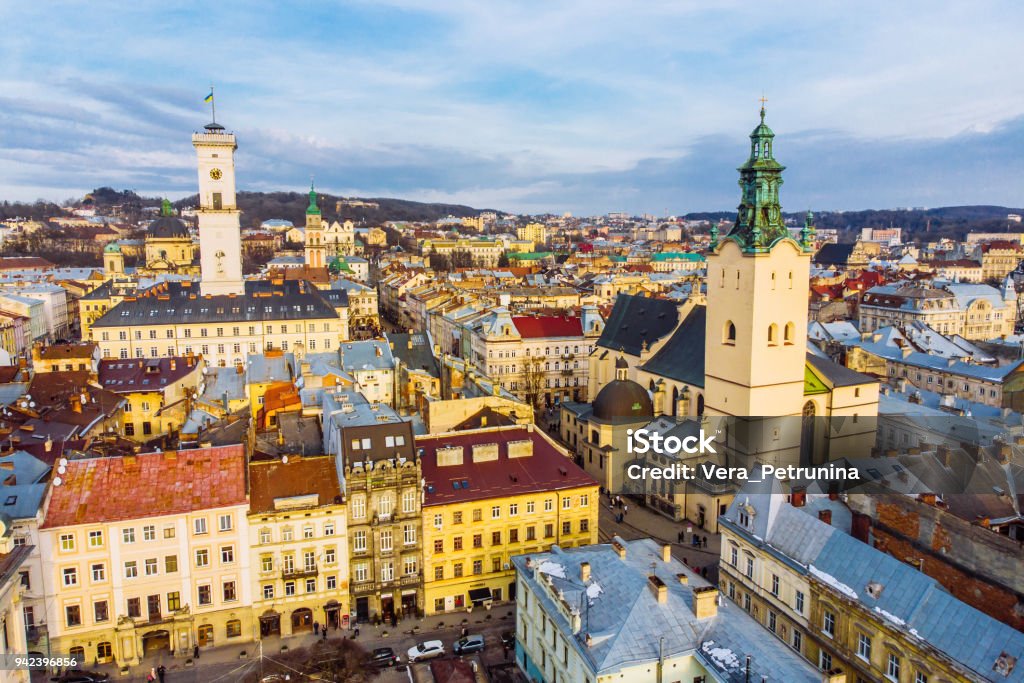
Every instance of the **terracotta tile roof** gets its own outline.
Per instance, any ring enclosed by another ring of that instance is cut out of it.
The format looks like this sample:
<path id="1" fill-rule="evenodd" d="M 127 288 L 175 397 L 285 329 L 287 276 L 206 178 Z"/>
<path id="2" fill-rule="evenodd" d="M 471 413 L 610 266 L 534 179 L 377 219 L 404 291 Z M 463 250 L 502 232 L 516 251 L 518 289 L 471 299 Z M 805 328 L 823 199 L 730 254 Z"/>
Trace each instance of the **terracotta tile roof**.
<path id="1" fill-rule="evenodd" d="M 582 337 L 583 333 L 581 320 L 577 317 L 551 316 L 523 316 L 521 317 L 513 317 L 513 322 L 521 337 L 526 338 L 567 337 Z"/>
<path id="2" fill-rule="evenodd" d="M 477 430 L 416 438 L 416 448 L 421 450 L 422 475 L 427 485 L 423 506 L 441 505 L 456 502 L 485 499 L 597 485 L 597 481 L 587 474 L 535 429 L 531 431 L 526 427 Z M 438 466 L 437 450 L 448 447 L 463 448 L 462 464 Z M 497 445 L 497 458 L 487 461 L 473 462 L 473 446 Z M 522 457 L 508 458 L 510 442 L 532 442 L 532 454 Z"/>
<path id="3" fill-rule="evenodd" d="M 1024 247 L 1019 242 L 1007 240 L 995 240 L 982 244 L 981 248 L 983 253 L 987 253 L 991 250 L 1007 250 L 1017 252 L 1024 250 Z"/>
<path id="4" fill-rule="evenodd" d="M 52 344 L 41 349 L 40 352 L 40 358 L 46 360 L 52 360 L 68 358 L 75 358 L 88 359 L 92 358 L 97 346 L 94 342 L 85 342 L 80 344 Z"/>
<path id="5" fill-rule="evenodd" d="M 299 457 L 290 455 L 287 464 L 277 460 L 251 463 L 249 467 L 250 485 L 250 511 L 254 513 L 274 511 L 274 499 L 310 495 L 318 495 L 317 505 L 332 505 L 341 494 L 334 456 Z"/>
<path id="6" fill-rule="evenodd" d="M 194 511 L 245 504 L 247 500 L 245 478 L 245 458 L 243 446 L 239 444 L 212 448 L 144 454 L 122 457 L 69 460 L 65 475 L 58 475 L 63 483 L 51 487 L 51 498 L 42 528 L 111 522 L 186 513 Z"/>

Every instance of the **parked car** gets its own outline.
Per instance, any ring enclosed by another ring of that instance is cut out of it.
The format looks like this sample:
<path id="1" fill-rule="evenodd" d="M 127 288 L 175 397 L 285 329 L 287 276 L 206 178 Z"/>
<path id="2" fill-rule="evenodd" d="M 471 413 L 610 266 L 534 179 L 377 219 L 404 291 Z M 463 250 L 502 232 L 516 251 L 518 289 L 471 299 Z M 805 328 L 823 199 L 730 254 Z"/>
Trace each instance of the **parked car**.
<path id="1" fill-rule="evenodd" d="M 483 635 L 469 635 L 460 639 L 453 644 L 452 649 L 454 654 L 461 655 L 473 653 L 482 651 L 485 646 L 485 641 Z"/>
<path id="2" fill-rule="evenodd" d="M 408 659 L 410 663 L 442 656 L 445 654 L 444 644 L 439 640 L 432 640 L 419 643 L 408 650 Z"/>
<path id="3" fill-rule="evenodd" d="M 59 676 L 53 677 L 49 680 L 61 683 L 103 683 L 109 680 L 109 674 L 98 672 L 92 672 L 80 670 L 69 670 Z"/>
<path id="4" fill-rule="evenodd" d="M 507 648 L 511 649 L 515 647 L 516 637 L 514 631 L 506 631 L 501 634 L 501 641 L 503 646 Z"/>
<path id="5" fill-rule="evenodd" d="M 394 666 L 400 662 L 399 656 L 395 653 L 393 649 L 388 647 L 374 649 L 371 655 L 371 665 L 381 668 Z"/>

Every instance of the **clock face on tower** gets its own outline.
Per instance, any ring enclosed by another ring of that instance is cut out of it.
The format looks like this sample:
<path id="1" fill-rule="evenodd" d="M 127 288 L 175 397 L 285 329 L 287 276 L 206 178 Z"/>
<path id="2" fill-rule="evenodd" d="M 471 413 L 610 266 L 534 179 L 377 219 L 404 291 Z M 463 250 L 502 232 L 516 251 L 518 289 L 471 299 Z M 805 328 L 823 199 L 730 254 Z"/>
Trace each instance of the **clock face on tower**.
<path id="1" fill-rule="evenodd" d="M 217 168 L 213 168 L 210 172 L 210 177 L 214 180 L 219 180 L 222 176 L 222 171 Z"/>

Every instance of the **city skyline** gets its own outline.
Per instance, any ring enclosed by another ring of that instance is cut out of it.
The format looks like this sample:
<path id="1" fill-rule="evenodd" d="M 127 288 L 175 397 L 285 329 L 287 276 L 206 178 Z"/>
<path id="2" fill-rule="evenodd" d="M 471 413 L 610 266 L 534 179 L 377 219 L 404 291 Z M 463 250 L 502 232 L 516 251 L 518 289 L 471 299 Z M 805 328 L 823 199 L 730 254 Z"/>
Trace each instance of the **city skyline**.
<path id="1" fill-rule="evenodd" d="M 834 10 L 803 11 L 797 3 L 781 9 L 655 4 L 624 10 L 604 4 L 480 8 L 471 4 L 392 2 L 295 9 L 233 5 L 168 12 L 145 4 L 117 14 L 72 5 L 0 9 L 7 25 L 19 27 L 0 51 L 10 68 L 5 85 L 5 132 L 0 135 L 0 193 L 6 200 L 63 199 L 104 184 L 177 197 L 195 193 L 194 171 L 180 131 L 200 128 L 210 117 L 203 100 L 211 81 L 217 86 L 218 118 L 245 141 L 240 189 L 300 190 L 313 173 L 326 193 L 462 203 L 517 212 L 571 211 L 587 215 L 619 210 L 660 214 L 735 209 L 735 167 L 746 157 L 746 132 L 756 124 L 758 97 L 767 96 L 768 120 L 779 136 L 778 158 L 788 169 L 781 205 L 788 211 L 978 204 L 1017 205 L 1015 181 L 1024 164 L 1013 151 L 1024 137 L 1021 66 L 999 58 L 1000 46 L 1010 39 L 1016 8 L 983 16 L 958 7 L 879 7 L 851 17 Z"/>

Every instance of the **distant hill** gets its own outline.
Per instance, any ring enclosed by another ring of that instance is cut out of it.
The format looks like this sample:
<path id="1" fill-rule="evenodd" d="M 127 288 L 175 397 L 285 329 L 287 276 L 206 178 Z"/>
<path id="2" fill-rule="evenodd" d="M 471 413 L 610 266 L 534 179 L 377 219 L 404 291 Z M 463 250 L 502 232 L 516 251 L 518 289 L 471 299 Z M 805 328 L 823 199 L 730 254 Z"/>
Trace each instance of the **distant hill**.
<path id="1" fill-rule="evenodd" d="M 380 224 L 387 220 L 402 221 L 434 221 L 447 216 L 464 217 L 477 215 L 486 210 L 458 204 L 427 203 L 391 198 L 366 198 L 358 201 L 377 204 L 377 208 L 364 206 L 339 206 L 340 197 L 318 192 L 318 204 L 327 220 L 350 220 L 371 224 Z M 244 227 L 253 227 L 269 219 L 286 219 L 297 225 L 303 225 L 308 201 L 308 193 L 286 192 L 239 192 L 237 197 Z M 130 219 L 140 216 L 142 208 L 159 206 L 162 200 L 158 197 L 143 197 L 130 190 L 117 191 L 107 186 L 92 191 L 79 205 L 92 205 L 101 213 L 114 206 L 119 207 L 121 214 Z M 192 195 L 173 203 L 176 208 L 194 207 L 198 202 L 198 195 Z"/>
<path id="2" fill-rule="evenodd" d="M 961 240 L 968 232 L 1024 232 L 1024 224 L 1011 223 L 1006 218 L 1008 214 L 1024 215 L 1024 209 L 989 205 L 976 205 L 903 210 L 869 210 L 838 212 L 819 212 L 814 214 L 814 222 L 817 228 L 835 229 L 840 231 L 840 241 L 853 241 L 864 227 L 882 228 L 891 226 L 903 228 L 904 242 L 916 239 L 928 241 L 946 237 Z M 735 212 L 704 212 L 685 214 L 688 220 L 735 221 Z M 805 213 L 784 213 L 785 218 L 795 225 L 803 225 Z"/>

